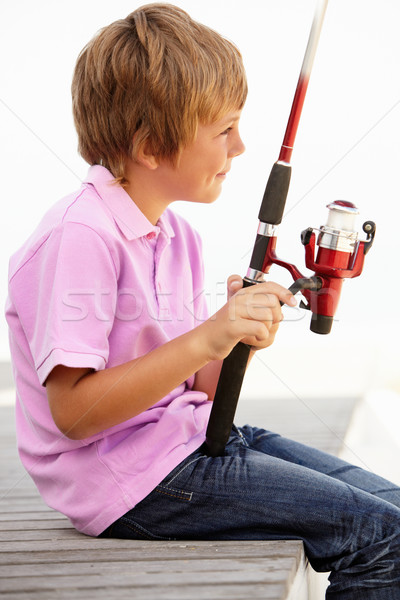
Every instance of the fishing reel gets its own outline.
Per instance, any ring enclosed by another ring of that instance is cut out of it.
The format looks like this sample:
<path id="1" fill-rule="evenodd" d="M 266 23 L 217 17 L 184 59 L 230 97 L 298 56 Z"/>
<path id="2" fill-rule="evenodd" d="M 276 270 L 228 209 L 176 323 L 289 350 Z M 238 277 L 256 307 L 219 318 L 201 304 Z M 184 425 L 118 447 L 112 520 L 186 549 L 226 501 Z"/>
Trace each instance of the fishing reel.
<path id="1" fill-rule="evenodd" d="M 312 314 L 310 328 L 314 333 L 325 334 L 330 332 L 337 307 L 344 278 L 358 277 L 362 272 L 365 256 L 371 247 L 375 236 L 376 226 L 373 221 L 366 221 L 363 225 L 363 230 L 367 237 L 364 241 L 359 241 L 359 235 L 354 229 L 355 218 L 359 212 L 355 205 L 347 201 L 338 200 L 326 205 L 329 211 L 326 225 L 317 230 L 318 236 L 312 228 L 308 228 L 301 233 L 301 240 L 305 248 L 305 260 L 307 268 L 314 271 L 314 276 L 318 281 L 318 290 L 304 290 L 303 294 L 307 301 L 307 304 L 302 301 L 300 307 L 309 309 Z M 318 250 L 315 258 L 316 245 Z"/>
<path id="2" fill-rule="evenodd" d="M 360 211 L 349 201 L 338 200 L 326 205 L 329 211 L 327 223 L 318 229 L 308 228 L 301 233 L 301 240 L 305 248 L 305 259 L 306 267 L 314 272 L 314 276 L 306 277 L 292 264 L 279 259 L 275 252 L 276 243 L 275 226 L 265 229 L 265 223 L 260 223 L 256 246 L 261 244 L 264 257 L 261 269 L 262 273 L 268 273 L 273 263 L 288 269 L 295 282 L 289 289 L 294 293 L 301 292 L 305 300 L 301 300 L 300 307 L 312 312 L 310 328 L 314 333 L 325 334 L 330 333 L 334 316 L 337 308 L 344 279 L 358 277 L 362 272 L 365 256 L 371 247 L 375 236 L 376 226 L 373 221 L 366 221 L 363 225 L 363 230 L 366 235 L 366 240 L 359 240 L 359 234 L 355 230 L 355 220 Z M 248 285 L 259 282 L 263 279 L 259 270 L 250 268 L 245 279 Z M 256 250 L 256 261 L 261 255 Z"/>

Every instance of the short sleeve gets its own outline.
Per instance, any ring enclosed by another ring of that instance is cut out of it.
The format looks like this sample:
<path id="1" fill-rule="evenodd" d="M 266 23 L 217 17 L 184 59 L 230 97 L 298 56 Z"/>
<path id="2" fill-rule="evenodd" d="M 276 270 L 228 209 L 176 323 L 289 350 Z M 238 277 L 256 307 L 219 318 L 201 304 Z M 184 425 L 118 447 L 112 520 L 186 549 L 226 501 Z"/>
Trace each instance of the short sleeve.
<path id="1" fill-rule="evenodd" d="M 31 257 L 19 269 L 10 283 L 10 292 L 31 351 L 40 382 L 43 384 L 54 366 L 61 364 L 71 367 L 83 367 L 97 370 L 105 368 L 109 353 L 108 338 L 113 325 L 117 292 L 117 271 L 108 246 L 103 237 L 86 225 L 68 222 L 55 228 Z"/>

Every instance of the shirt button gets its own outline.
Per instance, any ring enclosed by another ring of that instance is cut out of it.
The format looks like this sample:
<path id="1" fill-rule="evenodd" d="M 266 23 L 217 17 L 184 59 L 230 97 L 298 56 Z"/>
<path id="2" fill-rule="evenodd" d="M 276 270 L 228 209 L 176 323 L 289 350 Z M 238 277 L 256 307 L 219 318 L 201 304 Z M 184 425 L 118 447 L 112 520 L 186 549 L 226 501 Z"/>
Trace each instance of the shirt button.
<path id="1" fill-rule="evenodd" d="M 149 232 L 146 236 L 145 235 L 146 239 L 151 240 L 155 238 L 156 236 L 156 232 L 153 231 Z"/>

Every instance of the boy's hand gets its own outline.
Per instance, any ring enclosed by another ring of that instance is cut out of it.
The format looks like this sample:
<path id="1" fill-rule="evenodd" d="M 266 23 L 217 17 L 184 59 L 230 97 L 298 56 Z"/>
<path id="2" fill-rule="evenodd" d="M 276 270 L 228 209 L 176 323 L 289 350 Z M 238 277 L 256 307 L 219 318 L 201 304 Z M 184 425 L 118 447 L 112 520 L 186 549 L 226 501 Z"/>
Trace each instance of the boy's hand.
<path id="1" fill-rule="evenodd" d="M 240 340 L 256 349 L 266 348 L 272 344 L 282 318 L 280 301 L 294 307 L 296 301 L 292 294 L 285 288 L 273 282 L 266 282 L 243 288 L 242 278 L 238 275 L 232 275 L 228 280 L 228 302 L 210 319 L 204 324 L 208 326 L 210 336 L 208 342 L 211 354 L 214 360 L 225 358 Z"/>

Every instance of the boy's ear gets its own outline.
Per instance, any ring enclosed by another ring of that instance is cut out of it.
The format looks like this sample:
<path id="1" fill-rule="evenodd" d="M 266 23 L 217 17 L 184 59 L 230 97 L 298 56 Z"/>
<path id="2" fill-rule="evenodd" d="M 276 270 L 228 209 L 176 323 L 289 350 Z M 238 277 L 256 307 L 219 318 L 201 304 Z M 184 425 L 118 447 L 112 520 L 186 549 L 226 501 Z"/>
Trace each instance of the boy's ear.
<path id="1" fill-rule="evenodd" d="M 159 162 L 157 157 L 153 153 L 150 143 L 146 139 L 137 149 L 135 158 L 138 163 L 143 166 L 151 170 L 155 170 L 159 166 Z"/>

